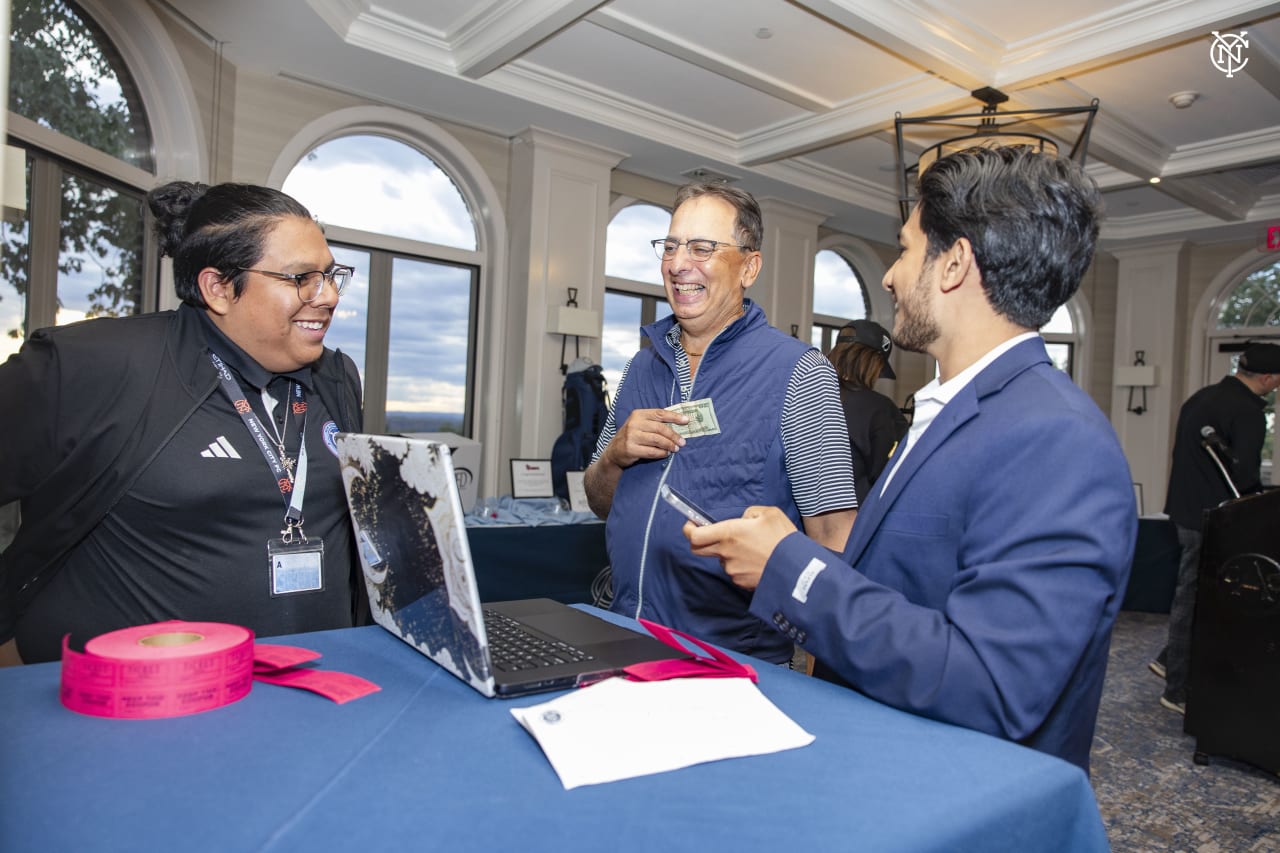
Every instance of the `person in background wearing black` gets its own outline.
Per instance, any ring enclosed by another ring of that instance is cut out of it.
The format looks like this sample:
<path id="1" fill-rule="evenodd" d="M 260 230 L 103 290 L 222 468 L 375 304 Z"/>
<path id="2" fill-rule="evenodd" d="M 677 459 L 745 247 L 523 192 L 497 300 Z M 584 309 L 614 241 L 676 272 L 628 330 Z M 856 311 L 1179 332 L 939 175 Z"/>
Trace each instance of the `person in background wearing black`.
<path id="1" fill-rule="evenodd" d="M 889 362 L 892 346 L 891 336 L 881 325 L 869 320 L 855 320 L 843 327 L 838 333 L 835 344 L 828 355 L 839 377 L 841 398 L 852 452 L 856 494 L 860 503 L 864 500 L 883 470 L 898 442 L 907 431 L 908 423 L 901 409 L 888 397 L 874 390 L 875 383 L 881 378 L 894 379 L 895 374 Z"/>
<path id="2" fill-rule="evenodd" d="M 1280 386 L 1280 344 L 1252 343 L 1242 352 L 1236 373 L 1196 392 L 1182 406 L 1177 423 L 1165 513 L 1174 521 L 1182 551 L 1175 593 L 1171 608 L 1166 647 L 1149 667 L 1167 680 L 1159 703 L 1169 710 L 1185 714 L 1192 621 L 1195 604 L 1203 512 L 1235 497 L 1205 445 L 1215 448 L 1240 496 L 1261 491 L 1260 464 L 1266 429 L 1264 397 Z"/>
<path id="3" fill-rule="evenodd" d="M 175 310 L 38 330 L 0 369 L 0 504 L 21 500 L 21 527 L 0 560 L 0 663 L 55 661 L 66 633 L 78 644 L 103 632 L 169 619 L 236 623 L 264 636 L 351 626 L 363 591 L 333 434 L 362 427 L 360 379 L 352 360 L 322 343 L 352 269 L 336 263 L 320 228 L 301 204 L 277 190 L 252 185 L 173 182 L 148 193 L 162 254 L 172 257 L 175 289 L 183 304 Z"/>

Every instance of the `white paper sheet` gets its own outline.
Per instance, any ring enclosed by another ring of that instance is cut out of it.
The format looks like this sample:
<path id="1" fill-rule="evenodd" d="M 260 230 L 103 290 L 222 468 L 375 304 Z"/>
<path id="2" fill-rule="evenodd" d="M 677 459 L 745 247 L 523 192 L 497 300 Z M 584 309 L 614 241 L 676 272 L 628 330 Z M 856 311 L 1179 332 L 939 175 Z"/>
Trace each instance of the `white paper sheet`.
<path id="1" fill-rule="evenodd" d="M 515 719 L 537 740 L 566 789 L 652 774 L 722 759 L 764 754 L 807 746 L 815 739 L 773 705 L 750 680 L 743 678 L 699 678 L 636 683 L 616 677 L 538 705 L 510 709 Z"/>

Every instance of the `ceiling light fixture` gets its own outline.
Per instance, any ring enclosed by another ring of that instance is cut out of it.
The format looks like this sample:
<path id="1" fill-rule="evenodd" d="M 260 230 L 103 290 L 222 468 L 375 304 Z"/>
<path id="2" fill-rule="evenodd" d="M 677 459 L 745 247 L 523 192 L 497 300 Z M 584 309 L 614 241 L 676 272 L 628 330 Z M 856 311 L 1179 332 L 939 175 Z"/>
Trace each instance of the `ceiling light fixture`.
<path id="1" fill-rule="evenodd" d="M 705 166 L 700 166 L 681 172 L 682 176 L 695 183 L 709 183 L 730 184 L 736 182 L 739 178 Z"/>
<path id="2" fill-rule="evenodd" d="M 1168 99 L 1173 106 L 1179 110 L 1189 108 L 1201 95 L 1195 91 L 1181 91 L 1170 95 Z"/>
<path id="3" fill-rule="evenodd" d="M 895 129 L 899 172 L 901 179 L 899 199 L 903 221 L 907 220 L 915 200 L 912 194 L 918 176 L 938 159 L 965 148 L 977 146 L 989 147 L 1015 145 L 1029 145 L 1056 156 L 1060 149 L 1058 139 L 1068 134 L 1070 121 L 1083 121 L 1068 156 L 1082 165 L 1085 161 L 1090 131 L 1100 103 L 1096 98 L 1087 106 L 1044 109 L 1031 109 L 1000 112 L 997 107 L 1008 100 L 1008 96 L 993 87 L 981 87 L 970 94 L 984 104 L 981 112 L 905 118 L 899 113 L 895 115 Z M 914 163 L 908 164 L 907 143 L 924 149 Z M 1056 138 L 1045 135 L 1052 130 Z"/>

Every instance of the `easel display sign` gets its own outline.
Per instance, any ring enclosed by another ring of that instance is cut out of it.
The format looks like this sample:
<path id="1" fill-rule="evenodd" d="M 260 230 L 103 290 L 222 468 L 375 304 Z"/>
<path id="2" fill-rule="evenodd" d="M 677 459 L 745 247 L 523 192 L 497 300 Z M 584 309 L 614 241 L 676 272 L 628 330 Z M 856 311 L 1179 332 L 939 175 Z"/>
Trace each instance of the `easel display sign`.
<path id="1" fill-rule="evenodd" d="M 554 497 L 550 459 L 511 459 L 512 496 L 517 499 L 528 498 L 547 498 Z"/>

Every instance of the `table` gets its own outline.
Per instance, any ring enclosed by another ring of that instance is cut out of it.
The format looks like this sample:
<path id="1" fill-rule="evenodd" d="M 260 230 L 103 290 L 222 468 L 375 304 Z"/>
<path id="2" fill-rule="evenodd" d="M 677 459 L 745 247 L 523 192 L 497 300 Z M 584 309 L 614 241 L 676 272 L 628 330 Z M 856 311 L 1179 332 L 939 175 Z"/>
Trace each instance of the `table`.
<path id="1" fill-rule="evenodd" d="M 1166 517 L 1140 517 L 1131 572 L 1122 606 L 1123 610 L 1156 613 L 1169 613 L 1176 585 L 1181 552 L 1175 524 Z"/>
<path id="2" fill-rule="evenodd" d="M 1068 763 L 994 738 L 895 711 L 843 688 L 777 667 L 761 666 L 760 690 L 817 739 L 811 746 L 778 754 L 717 762 L 663 774 L 565 791 L 538 747 L 508 713 L 513 701 L 484 698 L 377 626 L 300 635 L 279 640 L 321 651 L 325 668 L 355 673 L 381 684 L 381 692 L 341 706 L 308 692 L 259 684 L 239 703 L 199 715 L 165 720 L 118 721 L 76 715 L 58 704 L 59 663 L 0 670 L 0 851 L 265 851 L 384 850 L 709 851 L 848 850 L 889 851 L 1104 851 L 1108 844 L 1092 790 L 1083 772 Z M 531 697 L 513 704 L 535 704 L 547 697 Z"/>

